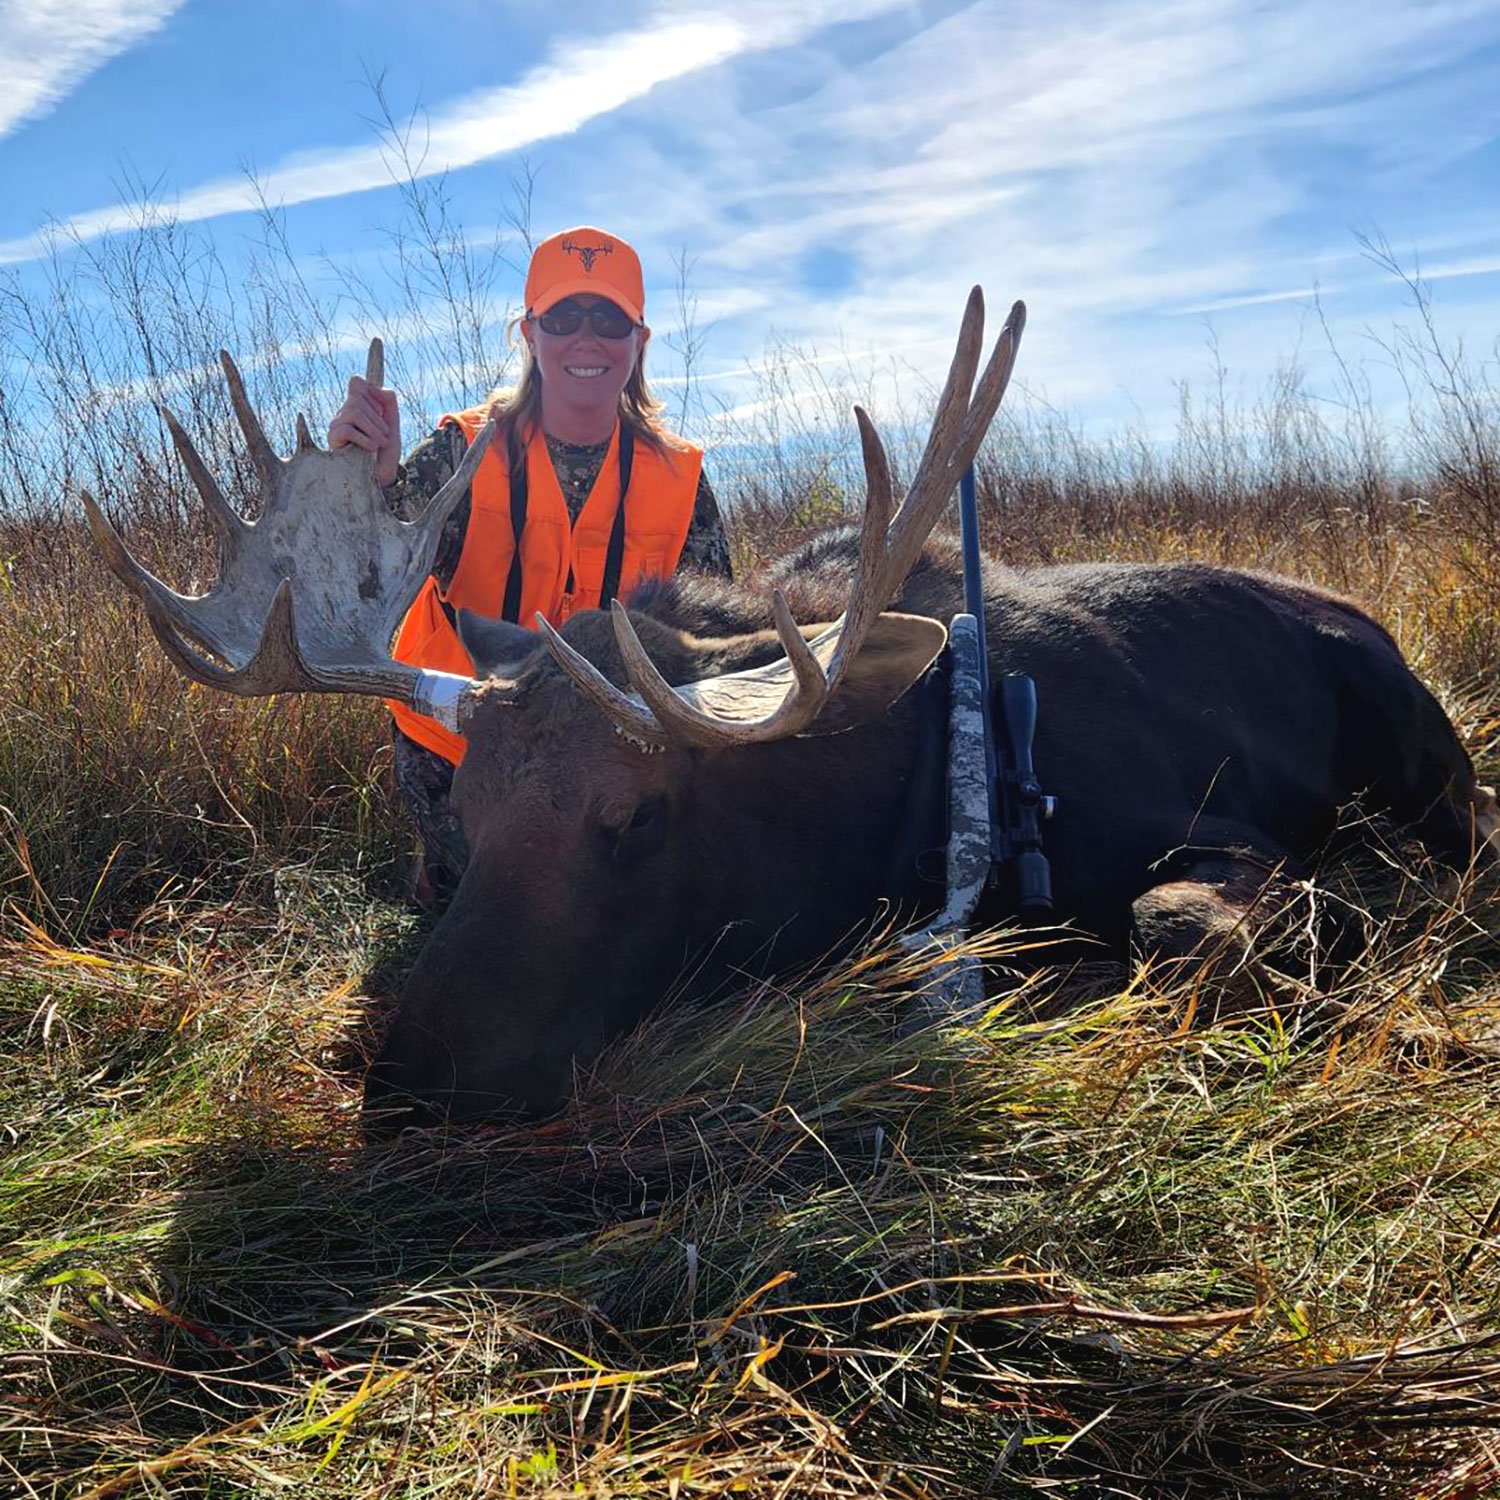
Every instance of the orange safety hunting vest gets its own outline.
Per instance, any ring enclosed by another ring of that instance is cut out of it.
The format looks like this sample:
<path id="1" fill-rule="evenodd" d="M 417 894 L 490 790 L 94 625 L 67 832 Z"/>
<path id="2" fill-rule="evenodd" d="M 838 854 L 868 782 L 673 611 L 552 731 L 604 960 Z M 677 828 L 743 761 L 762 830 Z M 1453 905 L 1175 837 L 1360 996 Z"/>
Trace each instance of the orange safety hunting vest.
<path id="1" fill-rule="evenodd" d="M 537 431 L 526 448 L 526 514 L 522 533 L 519 623 L 534 629 L 537 612 L 558 627 L 575 611 L 599 607 L 610 540 L 620 500 L 619 457 L 621 426 L 618 419 L 603 464 L 575 524 L 570 518 L 543 434 Z M 429 576 L 400 626 L 393 649 L 395 659 L 416 666 L 469 676 L 474 667 L 449 618 L 460 607 L 494 618 L 502 613 L 515 547 L 511 513 L 511 483 L 504 442 L 494 441 L 480 462 L 471 487 L 471 513 L 459 562 L 446 592 Z M 663 452 L 638 439 L 631 462 L 618 593 L 624 603 L 643 581 L 670 577 L 676 570 L 693 514 L 703 453 L 691 444 Z M 462 758 L 466 740 L 403 704 L 387 699 L 401 732 L 457 765 Z M 457 424 L 471 444 L 487 420 L 488 408 L 476 407 L 441 419 Z"/>

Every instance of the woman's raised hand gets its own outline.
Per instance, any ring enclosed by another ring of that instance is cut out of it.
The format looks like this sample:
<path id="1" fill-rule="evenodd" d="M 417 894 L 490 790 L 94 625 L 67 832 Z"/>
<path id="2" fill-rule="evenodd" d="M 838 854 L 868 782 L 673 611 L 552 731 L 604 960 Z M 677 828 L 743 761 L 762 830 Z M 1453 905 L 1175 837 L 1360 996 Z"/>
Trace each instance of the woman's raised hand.
<path id="1" fill-rule="evenodd" d="M 383 487 L 389 484 L 396 478 L 401 453 L 399 408 L 394 390 L 374 386 L 361 376 L 350 376 L 346 401 L 329 423 L 328 448 L 334 449 L 351 444 L 376 454 L 376 478 Z"/>

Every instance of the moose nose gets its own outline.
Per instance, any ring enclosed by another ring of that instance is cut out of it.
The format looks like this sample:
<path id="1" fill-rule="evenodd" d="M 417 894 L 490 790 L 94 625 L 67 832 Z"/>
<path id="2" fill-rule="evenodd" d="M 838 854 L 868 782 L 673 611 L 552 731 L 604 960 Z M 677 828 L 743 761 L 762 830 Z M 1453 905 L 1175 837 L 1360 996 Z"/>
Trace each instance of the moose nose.
<path id="1" fill-rule="evenodd" d="M 366 1140 L 375 1143 L 387 1141 L 407 1130 L 434 1128 L 443 1124 L 445 1117 L 432 1103 L 414 1094 L 406 1084 L 400 1068 L 389 1059 L 379 1058 L 370 1068 L 365 1078 L 363 1109 L 361 1125 Z"/>
<path id="2" fill-rule="evenodd" d="M 544 1079 L 539 1069 L 525 1081 L 513 1080 L 514 1087 L 458 1088 L 450 1076 L 441 1088 L 425 1088 L 409 1069 L 394 1058 L 384 1054 L 375 1060 L 365 1078 L 362 1131 L 370 1142 L 388 1140 L 404 1131 L 449 1127 L 511 1124 L 540 1119 L 556 1112 L 567 1096 L 561 1079 Z"/>

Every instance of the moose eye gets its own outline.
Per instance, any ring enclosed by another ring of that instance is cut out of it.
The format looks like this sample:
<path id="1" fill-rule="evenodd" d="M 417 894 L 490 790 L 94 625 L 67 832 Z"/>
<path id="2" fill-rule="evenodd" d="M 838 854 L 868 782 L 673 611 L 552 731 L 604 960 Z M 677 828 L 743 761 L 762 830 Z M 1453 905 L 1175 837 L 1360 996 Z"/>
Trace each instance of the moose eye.
<path id="1" fill-rule="evenodd" d="M 650 853 L 658 846 L 665 823 L 665 799 L 659 796 L 650 796 L 628 808 L 607 809 L 601 814 L 600 825 L 616 859 L 634 858 Z"/>

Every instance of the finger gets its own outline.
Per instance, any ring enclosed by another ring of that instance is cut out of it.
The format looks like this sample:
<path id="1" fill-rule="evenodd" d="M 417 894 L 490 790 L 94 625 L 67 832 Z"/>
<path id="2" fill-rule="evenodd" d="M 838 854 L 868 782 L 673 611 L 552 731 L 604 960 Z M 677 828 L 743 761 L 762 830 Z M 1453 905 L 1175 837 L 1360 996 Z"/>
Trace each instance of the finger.
<path id="1" fill-rule="evenodd" d="M 378 452 L 381 446 L 381 442 L 351 423 L 337 423 L 330 426 L 328 437 L 328 445 L 331 449 L 349 445 L 355 446 L 369 452 Z"/>
<path id="2" fill-rule="evenodd" d="M 352 402 L 348 404 L 356 409 L 349 414 L 367 431 L 384 439 L 390 436 L 390 422 L 382 404 L 369 396 L 364 396 L 356 405 Z"/>
<path id="3" fill-rule="evenodd" d="M 383 438 L 388 437 L 388 425 L 378 405 L 365 396 L 350 396 L 331 420 L 330 429 L 335 425 L 346 424 L 357 427 L 373 436 Z"/>
<path id="4" fill-rule="evenodd" d="M 374 442 L 383 441 L 383 436 L 364 412 L 346 407 L 336 414 L 329 426 L 330 437 L 342 433 L 346 441 L 352 440 L 355 434 Z"/>
<path id="5" fill-rule="evenodd" d="M 346 405 L 368 402 L 372 409 L 381 411 L 394 410 L 396 401 L 395 391 L 389 388 L 372 385 L 364 376 L 352 375 L 347 379 L 347 394 Z"/>

